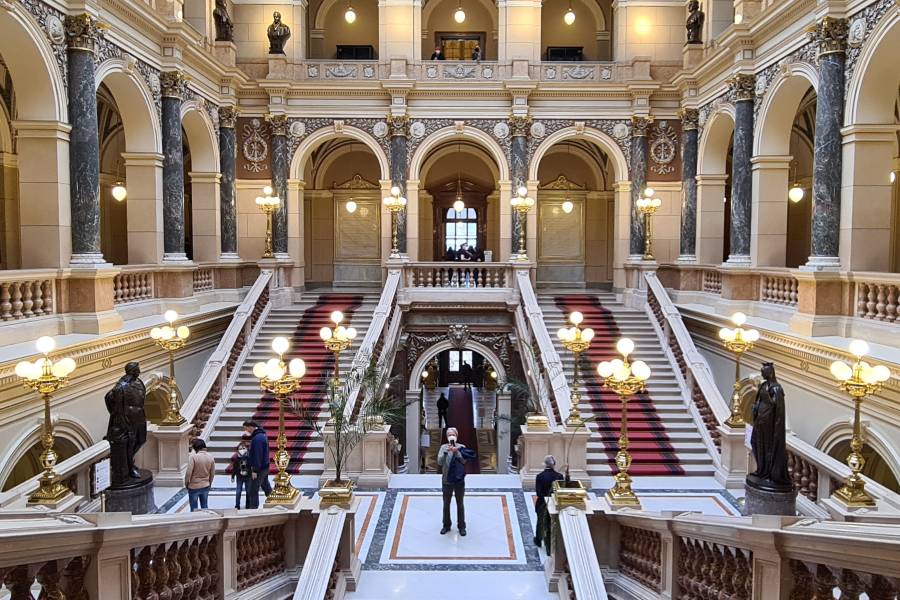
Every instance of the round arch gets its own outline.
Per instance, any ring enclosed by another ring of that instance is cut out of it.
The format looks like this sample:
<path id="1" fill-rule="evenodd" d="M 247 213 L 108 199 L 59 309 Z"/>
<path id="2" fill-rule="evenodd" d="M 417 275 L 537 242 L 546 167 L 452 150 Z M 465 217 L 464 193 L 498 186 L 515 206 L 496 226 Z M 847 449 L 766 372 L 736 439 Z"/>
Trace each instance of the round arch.
<path id="1" fill-rule="evenodd" d="M 419 391 L 421 382 L 421 374 L 430 360 L 431 360 L 443 351 L 457 349 L 450 340 L 443 340 L 426 349 L 416 362 L 410 374 L 409 387 L 410 391 Z M 496 369 L 499 381 L 506 381 L 506 371 L 500 359 L 494 351 L 488 347 L 471 339 L 466 342 L 465 348 L 477 352 L 488 359 L 491 365 Z"/>
<path id="2" fill-rule="evenodd" d="M 219 160 L 218 141 L 214 125 L 206 111 L 199 101 L 192 100 L 182 103 L 181 118 L 191 155 L 191 168 L 193 172 L 214 173 L 219 171 Z"/>
<path id="3" fill-rule="evenodd" d="M 432 15 L 436 9 L 440 4 L 444 4 L 447 0 L 428 0 L 422 8 L 421 19 L 422 29 L 431 30 L 427 25 Z M 475 0 L 477 4 L 481 5 L 487 12 L 491 20 L 492 30 L 497 31 L 498 27 L 499 11 L 495 3 L 491 0 Z M 452 10 L 449 10 L 448 15 L 452 13 Z M 332 0 L 333 3 L 339 0 Z"/>
<path id="4" fill-rule="evenodd" d="M 351 140 L 350 142 L 331 149 L 316 168 L 315 179 L 307 189 L 316 189 L 320 190 L 328 188 L 325 178 L 336 164 L 349 155 L 363 150 L 367 151 L 371 150 L 366 146 L 359 148 L 355 140 Z M 353 172 L 346 173 L 337 181 L 342 181 L 350 179 L 354 174 L 360 172 L 359 167 Z M 381 176 L 375 176 L 373 182 L 377 183 Z M 382 166 L 378 164 L 379 172 Z M 376 157 L 371 157 L 378 162 Z"/>
<path id="5" fill-rule="evenodd" d="M 876 428 L 869 427 L 866 431 L 865 438 L 865 445 L 871 447 L 887 464 L 896 479 L 900 482 L 900 458 L 889 439 Z M 840 444 L 849 441 L 852 437 L 853 431 L 852 424 L 845 420 L 837 420 L 825 427 L 816 441 L 815 447 L 828 455 Z"/>
<path id="6" fill-rule="evenodd" d="M 793 63 L 776 78 L 766 95 L 759 111 L 759 124 L 756 128 L 754 143 L 754 155 L 777 156 L 786 156 L 790 154 L 790 141 L 792 128 L 800 104 L 810 87 L 818 91 L 818 77 L 814 68 L 806 63 Z"/>
<path id="7" fill-rule="evenodd" d="M 17 119 L 23 120 L 68 122 L 66 90 L 53 52 L 44 33 L 19 2 L 0 12 L 0 51 L 13 79 L 17 98 Z"/>
<path id="8" fill-rule="evenodd" d="M 135 74 L 126 61 L 119 59 L 111 59 L 101 64 L 95 75 L 96 88 L 103 84 L 109 89 L 115 101 L 123 124 L 127 152 L 161 153 L 161 131 L 158 113 L 156 109 L 152 94 L 143 79 Z"/>
<path id="9" fill-rule="evenodd" d="M 723 104 L 709 117 L 705 125 L 702 137 L 699 143 L 698 162 L 698 175 L 718 175 L 726 172 L 726 164 L 728 149 L 734 129 L 734 108 L 728 104 Z"/>
<path id="10" fill-rule="evenodd" d="M 482 158 L 486 153 L 491 160 L 485 161 L 485 165 L 490 171 L 495 182 L 500 179 L 500 173 L 498 165 L 494 162 L 493 158 L 485 149 L 478 145 L 466 144 L 460 144 L 459 148 L 451 144 L 439 148 L 426 158 L 421 168 L 420 183 L 426 180 L 431 169 L 443 158 L 453 155 L 458 151 Z"/>
<path id="11" fill-rule="evenodd" d="M 542 160 L 552 156 L 557 153 L 563 154 L 574 157 L 585 164 L 590 165 L 596 162 L 596 158 L 590 154 L 586 148 L 577 144 L 568 144 L 564 141 L 548 148 L 542 157 Z M 573 183 L 586 184 L 588 189 L 598 191 L 612 189 L 612 184 L 608 182 L 609 173 L 598 168 L 593 171 L 591 179 L 586 181 L 571 182 Z M 538 162 L 536 176 L 534 181 L 538 181 L 538 189 L 551 181 L 539 177 L 541 173 L 541 164 Z M 554 173 L 550 173 L 550 177 L 555 179 Z"/>
<path id="12" fill-rule="evenodd" d="M 897 49 L 900 45 L 900 11 L 890 10 L 888 16 L 879 23 L 868 37 L 859 57 L 852 77 L 848 86 L 844 124 L 848 125 L 893 123 L 894 108 L 900 75 L 900 64 L 897 60 Z"/>
<path id="13" fill-rule="evenodd" d="M 36 423 L 30 427 L 20 432 L 16 439 L 9 445 L 9 449 L 0 460 L 1 467 L 0 472 L 0 489 L 2 489 L 19 462 L 35 445 L 40 443 L 43 427 L 42 423 Z M 74 446 L 77 452 L 84 450 L 94 443 L 91 435 L 86 426 L 77 419 L 68 415 L 61 415 L 53 422 L 55 438 L 65 440 Z"/>
<path id="14" fill-rule="evenodd" d="M 620 147 L 612 138 L 603 132 L 593 128 L 585 127 L 580 132 L 574 125 L 555 132 L 547 137 L 535 150 L 529 166 L 528 178 L 531 182 L 537 180 L 538 174 L 538 168 L 541 160 L 551 147 L 560 142 L 572 138 L 588 139 L 594 143 L 609 156 L 613 163 L 617 181 L 627 181 L 629 177 L 628 162 Z"/>
<path id="15" fill-rule="evenodd" d="M 370 135 L 364 131 L 355 127 L 344 125 L 340 132 L 336 131 L 332 126 L 319 129 L 308 136 L 300 143 L 292 158 L 289 171 L 291 179 L 303 181 L 304 173 L 304 168 L 311 154 L 318 146 L 327 141 L 343 137 L 347 137 L 358 140 L 367 146 L 375 155 L 379 163 L 381 174 L 381 179 L 385 180 L 390 179 L 390 169 L 387 156 L 376 140 Z"/>
<path id="16" fill-rule="evenodd" d="M 420 174 L 424 164 L 433 150 L 445 142 L 457 139 L 466 139 L 474 142 L 490 154 L 499 169 L 499 181 L 506 181 L 510 179 L 509 167 L 502 148 L 494 139 L 484 132 L 471 126 L 463 126 L 461 130 L 454 126 L 448 126 L 437 131 L 424 139 L 414 153 L 410 162 L 409 171 L 409 180 L 421 180 Z"/>

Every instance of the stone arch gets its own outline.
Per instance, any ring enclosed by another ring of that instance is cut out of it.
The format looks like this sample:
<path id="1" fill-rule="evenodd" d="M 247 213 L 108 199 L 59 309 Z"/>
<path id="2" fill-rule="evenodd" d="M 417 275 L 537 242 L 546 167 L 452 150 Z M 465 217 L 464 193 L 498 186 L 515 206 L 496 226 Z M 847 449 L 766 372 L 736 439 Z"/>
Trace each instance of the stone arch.
<path id="1" fill-rule="evenodd" d="M 871 448 L 888 466 L 895 478 L 900 482 L 900 458 L 889 437 L 881 433 L 879 429 L 870 426 L 865 433 L 865 445 Z M 815 443 L 815 447 L 829 455 L 837 446 L 850 440 L 853 432 L 852 425 L 848 420 L 837 420 L 825 427 Z"/>
<path id="2" fill-rule="evenodd" d="M 421 374 L 430 360 L 434 358 L 440 353 L 446 350 L 456 349 L 453 343 L 448 339 L 436 343 L 425 350 L 415 363 L 410 375 L 408 391 L 419 392 L 421 381 Z M 502 363 L 498 355 L 490 348 L 476 341 L 470 339 L 466 341 L 465 348 L 477 352 L 488 359 L 490 363 L 497 371 L 499 381 L 507 381 L 505 368 Z"/>
<path id="3" fill-rule="evenodd" d="M 375 139 L 365 131 L 355 127 L 344 125 L 340 132 L 333 127 L 324 127 L 308 135 L 299 145 L 292 158 L 289 171 L 291 179 L 303 181 L 304 175 L 304 168 L 312 152 L 323 143 L 329 140 L 344 137 L 355 139 L 363 143 L 373 152 L 377 159 L 381 170 L 381 178 L 385 180 L 390 179 L 390 169 L 388 157 Z"/>
<path id="4" fill-rule="evenodd" d="M 317 165 L 313 182 L 307 182 L 307 188 L 318 189 L 328 189 L 328 185 L 325 180 L 326 177 L 337 164 L 343 160 L 349 155 L 361 151 L 370 151 L 369 147 L 364 145 L 360 149 L 357 140 L 353 140 L 349 143 L 343 144 L 333 148 L 329 148 L 321 163 Z M 346 173 L 338 180 L 341 182 L 349 180 L 354 173 Z M 367 178 L 376 183 L 381 179 L 380 174 L 376 176 L 371 176 Z M 373 154 L 372 158 L 378 163 L 377 159 Z M 378 164 L 378 170 L 380 171 L 382 165 Z M 307 165 L 303 165 L 300 169 L 305 169 Z M 357 173 L 362 169 L 356 169 Z"/>
<path id="5" fill-rule="evenodd" d="M 19 462 L 35 445 L 39 444 L 43 429 L 43 422 L 37 422 L 30 427 L 20 432 L 10 445 L 7 451 L 0 461 L 3 466 L 0 470 L 0 489 L 2 489 Z M 94 443 L 88 428 L 76 418 L 69 415 L 59 415 L 54 421 L 54 433 L 57 440 L 62 439 L 73 445 L 79 453 Z"/>
<path id="6" fill-rule="evenodd" d="M 504 152 L 499 143 L 486 133 L 476 128 L 469 126 L 464 126 L 459 129 L 454 126 L 448 126 L 437 131 L 425 138 L 414 152 L 409 167 L 409 180 L 421 180 L 420 174 L 424 164 L 434 149 L 444 143 L 456 139 L 469 139 L 487 151 L 494 160 L 499 169 L 499 181 L 508 181 L 510 177 L 509 166 Z"/>
<path id="7" fill-rule="evenodd" d="M 193 171 L 210 173 L 219 172 L 219 161 L 218 140 L 214 124 L 200 101 L 191 100 L 183 102 L 181 110 L 181 120 L 191 152 L 192 167 Z"/>
<path id="8" fill-rule="evenodd" d="M 456 145 L 449 144 L 437 149 L 426 157 L 421 169 L 420 178 L 419 180 L 422 184 L 426 180 L 432 167 L 443 158 L 456 153 L 457 149 Z M 487 152 L 484 148 L 479 145 L 464 145 L 460 144 L 459 151 L 470 154 L 475 155 L 480 151 Z M 492 159 L 485 163 L 486 167 L 490 170 L 495 183 L 500 180 L 500 172 L 499 167 Z"/>
<path id="9" fill-rule="evenodd" d="M 790 139 L 792 127 L 799 106 L 810 87 L 818 91 L 818 78 L 815 68 L 807 63 L 794 63 L 786 66 L 786 70 L 779 75 L 769 88 L 760 108 L 754 143 L 754 155 L 790 155 Z"/>
<path id="10" fill-rule="evenodd" d="M 421 27 L 425 29 L 438 5 L 446 4 L 451 5 L 445 0 L 427 0 L 421 11 Z M 491 0 L 474 0 L 486 10 L 490 17 L 493 31 L 498 31 L 499 11 L 497 5 Z"/>
<path id="11" fill-rule="evenodd" d="M 845 125 L 873 124 L 892 123 L 898 85 L 900 81 L 900 63 L 897 59 L 897 49 L 900 45 L 900 11 L 890 10 L 887 17 L 882 20 L 869 35 L 856 62 L 856 65 L 849 83 L 845 107 Z"/>
<path id="12" fill-rule="evenodd" d="M 729 104 L 723 104 L 710 115 L 705 124 L 699 144 L 698 159 L 698 175 L 716 175 L 725 173 L 726 158 L 731 137 L 733 133 L 735 120 L 734 107 Z"/>
<path id="13" fill-rule="evenodd" d="M 613 162 L 616 181 L 627 181 L 629 176 L 628 161 L 620 147 L 612 138 L 602 131 L 589 127 L 585 127 L 581 131 L 574 126 L 570 126 L 555 132 L 547 137 L 534 151 L 529 166 L 528 179 L 532 181 L 537 179 L 539 165 L 542 158 L 552 146 L 567 139 L 574 138 L 581 138 L 590 140 L 603 150 Z"/>
<path id="14" fill-rule="evenodd" d="M 158 113 L 152 93 L 144 81 L 125 60 L 111 59 L 103 63 L 96 72 L 95 79 L 97 89 L 104 83 L 115 99 L 123 124 L 127 152 L 161 153 L 161 131 Z"/>

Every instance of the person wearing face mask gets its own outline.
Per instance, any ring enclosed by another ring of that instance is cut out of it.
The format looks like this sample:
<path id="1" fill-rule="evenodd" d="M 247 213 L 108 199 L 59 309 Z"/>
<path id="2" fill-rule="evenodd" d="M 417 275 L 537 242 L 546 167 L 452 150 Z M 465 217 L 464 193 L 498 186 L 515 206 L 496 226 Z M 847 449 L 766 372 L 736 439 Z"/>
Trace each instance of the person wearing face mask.
<path id="1" fill-rule="evenodd" d="M 457 512 L 457 525 L 460 536 L 466 536 L 466 531 L 464 501 L 465 485 L 465 464 L 467 459 L 463 451 L 469 452 L 464 445 L 457 443 L 458 432 L 455 428 L 451 427 L 446 431 L 448 443 L 442 444 L 438 453 L 437 462 L 442 474 L 443 508 L 443 524 L 440 533 L 445 535 L 451 528 L 450 505 L 451 499 L 455 496 Z"/>
<path id="2" fill-rule="evenodd" d="M 240 505 L 242 493 L 245 488 L 249 495 L 250 477 L 250 465 L 248 443 L 248 439 L 245 435 L 231 458 L 231 481 L 236 483 L 235 498 L 235 508 L 240 510 Z"/>

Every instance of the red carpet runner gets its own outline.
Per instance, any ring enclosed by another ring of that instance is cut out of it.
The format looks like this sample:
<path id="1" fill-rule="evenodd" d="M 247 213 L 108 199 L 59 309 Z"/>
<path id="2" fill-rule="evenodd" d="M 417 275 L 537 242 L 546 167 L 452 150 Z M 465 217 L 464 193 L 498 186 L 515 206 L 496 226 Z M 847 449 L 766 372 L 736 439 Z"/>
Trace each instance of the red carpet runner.
<path id="1" fill-rule="evenodd" d="M 330 294 L 319 297 L 316 304 L 305 311 L 290 339 L 290 349 L 284 358 L 285 363 L 294 358 L 304 359 L 306 372 L 298 392 L 293 397 L 294 402 L 302 403 L 305 413 L 317 415 L 324 405 L 328 380 L 334 370 L 334 355 L 326 349 L 319 335 L 320 329 L 325 326 L 334 327 L 329 317 L 334 310 L 341 310 L 344 314 L 343 326 L 353 326 L 352 315 L 362 302 L 363 296 L 344 294 Z M 285 426 L 287 438 L 287 448 L 291 455 L 291 461 L 287 471 L 292 474 L 297 474 L 308 446 L 316 430 L 287 409 L 285 416 Z M 278 407 L 273 395 L 264 392 L 253 417 L 266 431 L 269 442 L 271 458 L 270 473 L 278 473 L 274 461 L 274 454 L 277 449 L 278 421 Z M 365 332 L 360 330 L 354 345 L 347 352 L 355 352 L 358 344 Z"/>
<path id="2" fill-rule="evenodd" d="M 467 461 L 465 466 L 467 474 L 480 474 L 480 466 L 478 456 L 478 446 L 477 435 L 474 425 L 474 414 L 471 390 L 467 390 L 460 386 L 450 386 L 449 391 L 449 403 L 447 420 L 450 427 L 455 427 L 458 432 L 458 441 L 476 454 L 476 459 Z M 446 429 L 442 434 L 443 442 L 446 442 Z"/>
<path id="3" fill-rule="evenodd" d="M 621 417 L 621 402 L 616 394 L 607 388 L 602 388 L 596 369 L 598 363 L 621 357 L 616 350 L 616 343 L 621 335 L 611 313 L 594 297 L 582 295 L 568 295 L 554 297 L 555 305 L 567 316 L 574 311 L 580 311 L 584 316 L 583 328 L 590 327 L 596 332 L 590 350 L 582 354 L 580 369 L 584 397 L 581 402 L 590 402 L 595 420 L 594 424 L 606 447 L 608 462 L 615 472 L 615 457 Z M 680 462 L 671 444 L 660 417 L 648 395 L 644 393 L 628 401 L 628 426 L 629 448 L 633 461 L 629 473 L 633 475 L 660 476 L 685 474 Z M 641 359 L 641 350 L 638 346 L 633 359 Z"/>

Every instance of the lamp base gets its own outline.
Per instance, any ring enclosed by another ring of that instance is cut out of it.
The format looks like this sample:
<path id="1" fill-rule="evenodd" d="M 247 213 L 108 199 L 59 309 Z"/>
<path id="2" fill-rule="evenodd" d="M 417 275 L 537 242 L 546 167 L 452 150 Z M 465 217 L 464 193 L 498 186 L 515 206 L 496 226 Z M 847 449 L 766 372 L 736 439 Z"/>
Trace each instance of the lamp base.
<path id="1" fill-rule="evenodd" d="M 57 479 L 56 473 L 50 473 L 49 475 L 45 474 L 40 481 L 40 487 L 28 497 L 28 505 L 40 505 L 54 507 L 74 493 L 70 489 Z"/>
<path id="2" fill-rule="evenodd" d="M 265 506 L 288 505 L 294 505 L 301 492 L 289 483 L 279 482 L 276 477 L 276 482 L 272 492 L 266 499 Z"/>
<path id="3" fill-rule="evenodd" d="M 640 508 L 641 504 L 638 498 L 631 488 L 631 477 L 626 473 L 620 472 L 615 475 L 615 485 L 606 492 L 605 497 L 609 504 L 613 507 L 623 507 L 628 506 Z"/>
<path id="4" fill-rule="evenodd" d="M 516 253 L 511 256 L 511 260 L 513 261 L 520 262 L 528 262 L 529 260 L 527 254 L 521 253 Z"/>
<path id="5" fill-rule="evenodd" d="M 848 508 L 852 508 L 871 507 L 876 505 L 875 500 L 865 491 L 864 482 L 858 475 L 851 475 L 843 486 L 832 493 L 832 497 Z"/>

